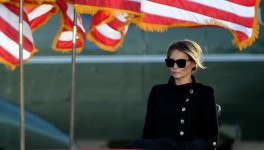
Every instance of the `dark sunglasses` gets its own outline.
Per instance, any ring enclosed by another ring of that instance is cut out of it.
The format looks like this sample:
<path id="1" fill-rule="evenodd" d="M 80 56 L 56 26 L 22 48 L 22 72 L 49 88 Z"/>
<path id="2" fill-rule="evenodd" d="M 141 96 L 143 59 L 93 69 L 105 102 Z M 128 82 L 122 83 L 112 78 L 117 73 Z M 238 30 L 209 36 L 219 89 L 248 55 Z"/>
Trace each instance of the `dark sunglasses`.
<path id="1" fill-rule="evenodd" d="M 190 59 L 176 59 L 178 60 L 170 59 L 165 59 L 166 65 L 168 67 L 173 67 L 175 63 L 176 63 L 179 68 L 185 68 L 187 60 L 188 61 L 190 61 Z"/>

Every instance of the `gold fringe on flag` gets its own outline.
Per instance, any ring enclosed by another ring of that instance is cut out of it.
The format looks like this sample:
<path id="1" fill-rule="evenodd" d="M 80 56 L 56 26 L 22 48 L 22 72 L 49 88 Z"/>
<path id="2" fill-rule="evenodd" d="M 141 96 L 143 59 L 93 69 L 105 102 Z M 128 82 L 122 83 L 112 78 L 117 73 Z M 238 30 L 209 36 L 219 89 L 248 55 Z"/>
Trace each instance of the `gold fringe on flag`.
<path id="1" fill-rule="evenodd" d="M 112 15 L 114 15 L 120 13 L 127 13 L 131 15 L 138 16 L 142 16 L 142 13 L 134 12 L 135 11 L 126 10 L 115 8 L 100 7 L 94 6 L 82 5 L 78 4 L 74 4 L 74 9 L 75 7 L 76 12 L 83 14 L 89 14 L 93 15 L 99 11 L 106 11 L 110 13 L 110 11 Z"/>
<path id="2" fill-rule="evenodd" d="M 45 19 L 46 20 L 38 24 L 38 26 L 34 28 L 31 28 L 31 31 L 34 33 L 37 29 L 43 25 L 45 25 L 49 20 L 49 19 L 58 13 L 58 8 L 56 7 L 54 7 L 55 10 L 54 11 L 49 13 L 47 18 Z M 35 5 L 29 4 L 25 4 L 25 7 L 30 7 L 28 8 L 35 7 L 37 6 Z"/>
<path id="3" fill-rule="evenodd" d="M 13 64 L 7 61 L 3 58 L 0 56 L 0 62 L 4 64 L 7 68 L 9 68 L 14 71 L 16 68 L 16 66 L 17 68 L 19 64 L 19 60 L 17 64 Z M 36 55 L 34 54 L 38 52 L 38 49 L 34 48 L 34 49 L 31 53 L 30 57 L 22 62 L 24 63 L 22 64 L 26 64 L 28 60 L 32 58 L 34 56 L 32 55 Z"/>
<path id="4" fill-rule="evenodd" d="M 62 26 L 61 25 L 57 33 L 54 38 L 52 45 L 52 49 L 57 52 L 66 53 L 68 53 L 72 51 L 72 48 L 59 48 L 57 47 L 57 43 L 59 40 L 60 34 L 62 33 L 63 29 L 64 28 L 70 30 L 72 30 L 72 27 Z M 80 39 L 84 46 L 84 39 L 80 37 L 82 37 L 82 35 L 81 34 L 77 32 L 77 35 Z M 83 49 L 83 47 L 80 47 L 76 48 L 76 53 L 81 53 Z M 71 40 L 70 42 L 72 42 Z"/>
<path id="5" fill-rule="evenodd" d="M 117 48 L 119 48 L 121 45 L 124 39 L 124 36 L 122 36 L 119 40 L 114 46 L 106 45 L 105 45 L 98 41 L 93 37 L 91 33 L 96 27 L 97 26 L 104 23 L 105 24 L 106 24 L 113 20 L 117 14 L 127 13 L 128 15 L 127 19 L 129 20 L 121 26 L 119 26 L 117 30 L 120 31 L 121 31 L 129 24 L 134 20 L 140 20 L 138 18 L 142 17 L 142 13 L 134 12 L 135 11 L 126 10 L 115 8 L 99 7 L 95 6 L 91 6 L 85 5 L 75 4 L 74 7 L 76 11 L 77 12 L 83 14 L 89 14 L 94 15 L 98 12 L 100 11 L 104 11 L 108 16 L 105 20 L 95 25 L 91 26 L 89 31 L 86 35 L 86 38 L 90 41 L 94 43 L 99 47 L 104 50 L 110 52 L 115 52 Z M 133 21 L 135 22 L 137 21 Z"/>
<path id="6" fill-rule="evenodd" d="M 245 49 L 247 47 L 252 45 L 258 37 L 259 33 L 259 28 L 260 30 L 259 26 L 258 17 L 258 11 L 260 3 L 260 0 L 256 0 L 255 9 L 255 15 L 253 25 L 252 34 L 247 40 L 240 42 L 235 34 L 236 33 L 233 33 L 234 39 L 232 42 L 237 45 L 240 50 L 241 51 Z"/>
<path id="7" fill-rule="evenodd" d="M 0 3 L 4 3 L 11 2 L 11 0 L 0 0 Z"/>
<path id="8" fill-rule="evenodd" d="M 124 40 L 124 36 L 122 36 L 122 37 L 119 41 L 119 42 L 114 45 L 116 46 L 111 46 L 105 45 L 96 40 L 92 35 L 88 33 L 86 36 L 88 40 L 94 43 L 99 47 L 105 51 L 110 52 L 116 52 L 116 48 L 117 49 L 123 45 L 120 44 L 122 44 Z"/>

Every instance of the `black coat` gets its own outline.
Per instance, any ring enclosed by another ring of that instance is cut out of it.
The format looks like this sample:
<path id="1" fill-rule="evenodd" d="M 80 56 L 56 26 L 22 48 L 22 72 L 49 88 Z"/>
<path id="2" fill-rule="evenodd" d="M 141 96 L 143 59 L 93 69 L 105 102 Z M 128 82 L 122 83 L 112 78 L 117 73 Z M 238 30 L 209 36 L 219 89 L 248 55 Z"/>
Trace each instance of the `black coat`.
<path id="1" fill-rule="evenodd" d="M 142 138 L 145 139 L 152 139 L 169 138 L 175 141 L 184 141 L 200 139 L 205 139 L 208 143 L 211 148 L 214 148 L 218 140 L 218 124 L 216 110 L 216 105 L 214 95 L 214 91 L 212 87 L 196 82 L 194 77 L 192 75 L 192 83 L 181 85 L 175 85 L 175 81 L 173 77 L 170 77 L 168 84 L 161 84 L 153 86 L 149 95 L 147 111 L 145 121 Z"/>

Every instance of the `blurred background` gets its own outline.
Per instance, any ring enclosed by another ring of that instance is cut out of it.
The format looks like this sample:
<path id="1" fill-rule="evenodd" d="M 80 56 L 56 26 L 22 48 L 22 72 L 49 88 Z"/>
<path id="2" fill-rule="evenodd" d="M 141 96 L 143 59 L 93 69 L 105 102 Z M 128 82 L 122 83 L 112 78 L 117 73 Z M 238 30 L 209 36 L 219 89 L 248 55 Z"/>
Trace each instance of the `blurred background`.
<path id="1" fill-rule="evenodd" d="M 130 25 L 128 32 L 121 47 L 115 52 L 107 52 L 100 49 L 95 45 L 86 40 L 85 47 L 81 53 L 77 54 L 76 75 L 75 131 L 75 138 L 76 146 L 82 148 L 107 148 L 121 148 L 131 141 L 140 138 L 144 122 L 147 101 L 150 90 L 153 85 L 167 82 L 170 74 L 164 63 L 167 46 L 174 40 L 189 39 L 196 41 L 202 46 L 204 53 L 204 62 L 207 69 L 198 71 L 194 73 L 198 81 L 213 86 L 215 90 L 216 101 L 222 109 L 219 119 L 220 138 L 219 149 L 240 149 L 245 148 L 249 145 L 264 149 L 264 119 L 263 115 L 264 95 L 263 89 L 264 79 L 264 33 L 263 29 L 264 25 L 264 6 L 262 1 L 259 11 L 259 18 L 260 30 L 259 37 L 253 45 L 241 51 L 231 42 L 233 38 L 230 32 L 222 28 L 213 27 L 193 28 L 172 28 L 163 33 L 144 32 L 135 25 Z M 26 149 L 47 148 L 68 148 L 69 142 L 71 75 L 71 53 L 64 54 L 56 52 L 51 49 L 52 41 L 59 28 L 60 23 L 59 16 L 54 16 L 34 33 L 34 40 L 39 51 L 25 66 L 25 92 L 26 124 Z M 19 149 L 19 67 L 13 72 L 0 63 L 0 149 Z M 82 15 L 84 25 L 89 25 L 91 17 L 87 15 Z"/>

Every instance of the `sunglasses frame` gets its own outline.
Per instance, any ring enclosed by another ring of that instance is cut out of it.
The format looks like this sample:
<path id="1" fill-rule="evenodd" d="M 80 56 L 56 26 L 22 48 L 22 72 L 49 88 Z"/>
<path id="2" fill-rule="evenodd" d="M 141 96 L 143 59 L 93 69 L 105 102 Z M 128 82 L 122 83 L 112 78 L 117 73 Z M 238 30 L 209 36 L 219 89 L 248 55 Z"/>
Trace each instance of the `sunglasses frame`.
<path id="1" fill-rule="evenodd" d="M 171 68 L 174 67 L 175 63 L 177 64 L 178 68 L 185 68 L 186 66 L 187 61 L 190 61 L 192 59 L 181 59 L 173 60 L 175 59 L 167 58 L 169 59 L 165 59 L 166 66 Z"/>

